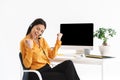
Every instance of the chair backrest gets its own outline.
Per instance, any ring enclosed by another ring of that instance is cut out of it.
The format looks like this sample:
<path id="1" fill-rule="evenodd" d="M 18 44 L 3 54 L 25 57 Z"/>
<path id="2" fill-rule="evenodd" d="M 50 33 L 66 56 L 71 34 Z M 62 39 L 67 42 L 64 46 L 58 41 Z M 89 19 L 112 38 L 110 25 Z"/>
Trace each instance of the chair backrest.
<path id="1" fill-rule="evenodd" d="M 19 52 L 19 56 L 20 60 L 23 70 L 28 70 L 27 67 L 26 69 L 23 63 L 22 56 L 21 52 Z M 22 78 L 22 80 L 29 80 L 29 73 L 28 72 L 24 72 Z"/>
<path id="2" fill-rule="evenodd" d="M 19 56 L 22 66 L 24 70 L 28 70 L 28 68 L 25 68 L 24 64 L 23 63 L 22 56 L 21 52 L 19 52 Z"/>

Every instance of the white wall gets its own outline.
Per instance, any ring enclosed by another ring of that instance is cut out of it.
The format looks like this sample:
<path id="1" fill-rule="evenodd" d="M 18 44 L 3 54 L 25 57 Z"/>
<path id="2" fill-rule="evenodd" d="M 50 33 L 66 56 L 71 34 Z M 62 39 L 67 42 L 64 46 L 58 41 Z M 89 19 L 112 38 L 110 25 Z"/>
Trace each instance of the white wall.
<path id="1" fill-rule="evenodd" d="M 117 35 L 109 41 L 113 48 L 114 55 L 118 57 L 119 55 L 119 44 L 120 46 L 119 40 L 120 38 L 119 33 L 120 35 L 119 29 L 120 31 L 119 23 L 120 19 L 119 15 L 120 13 L 119 9 L 120 5 L 119 4 L 119 0 L 58 0 L 60 1 L 56 0 L 1 0 L 0 3 L 0 38 L 0 49 L 1 53 L 0 64 L 1 62 L 0 69 L 0 76 L 2 80 L 19 80 L 20 78 L 20 67 L 18 55 L 19 49 L 19 43 L 21 39 L 25 36 L 27 29 L 31 22 L 36 18 L 40 17 L 44 19 L 47 23 L 47 29 L 44 34 L 43 36 L 47 39 L 50 46 L 53 46 L 56 39 L 56 35 L 59 31 L 59 29 L 60 23 L 67 22 L 93 22 L 95 25 L 95 29 L 99 28 L 100 27 L 110 27 L 114 28 L 117 32 Z M 100 40 L 95 40 L 95 45 L 97 45 L 102 44 L 98 41 Z"/>

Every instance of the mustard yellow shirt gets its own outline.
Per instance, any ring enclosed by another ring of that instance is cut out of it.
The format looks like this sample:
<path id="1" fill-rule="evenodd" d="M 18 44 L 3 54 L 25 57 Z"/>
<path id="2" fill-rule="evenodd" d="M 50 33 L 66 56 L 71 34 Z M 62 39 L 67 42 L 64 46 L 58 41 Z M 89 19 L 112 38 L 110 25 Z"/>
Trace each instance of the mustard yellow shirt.
<path id="1" fill-rule="evenodd" d="M 46 41 L 43 37 L 39 39 L 40 47 L 33 41 L 33 48 L 32 49 L 27 46 L 25 42 L 26 39 L 30 39 L 27 35 L 25 38 L 21 40 L 20 45 L 20 50 L 22 54 L 23 63 L 26 68 L 29 68 L 34 70 L 35 69 L 39 69 L 45 65 L 46 63 L 50 64 L 49 58 L 50 60 L 50 58 L 53 59 L 56 55 L 58 50 L 61 45 L 61 41 L 60 40 L 56 40 L 56 43 L 53 49 L 51 49 Z"/>

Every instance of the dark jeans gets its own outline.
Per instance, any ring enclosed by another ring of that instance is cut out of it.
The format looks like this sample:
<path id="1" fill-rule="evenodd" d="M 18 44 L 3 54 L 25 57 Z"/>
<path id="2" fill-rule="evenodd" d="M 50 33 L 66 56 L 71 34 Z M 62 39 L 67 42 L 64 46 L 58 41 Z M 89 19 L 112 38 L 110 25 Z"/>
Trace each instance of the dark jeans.
<path id="1" fill-rule="evenodd" d="M 39 71 L 40 72 L 41 72 L 43 79 L 44 80 L 80 80 L 79 76 L 78 76 L 73 63 L 71 60 L 67 60 L 59 64 L 52 68 L 47 64 L 42 68 L 37 70 Z M 36 77 L 38 76 L 33 76 L 35 75 L 30 73 L 30 80 L 40 80 Z"/>

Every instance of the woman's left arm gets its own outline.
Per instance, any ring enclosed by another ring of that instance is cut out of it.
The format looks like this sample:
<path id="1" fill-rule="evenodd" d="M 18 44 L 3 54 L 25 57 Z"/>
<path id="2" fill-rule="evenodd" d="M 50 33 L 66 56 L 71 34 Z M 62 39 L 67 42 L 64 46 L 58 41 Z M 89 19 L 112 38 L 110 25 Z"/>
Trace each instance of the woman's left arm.
<path id="1" fill-rule="evenodd" d="M 61 45 L 61 41 L 57 40 L 56 39 L 56 43 L 54 47 L 52 48 L 48 48 L 48 57 L 52 59 L 57 55 L 58 51 L 58 49 L 59 49 Z"/>
<path id="2" fill-rule="evenodd" d="M 52 59 L 56 56 L 57 53 L 59 48 L 60 48 L 62 42 L 61 41 L 62 33 L 58 33 L 57 35 L 57 39 L 54 47 L 52 48 L 50 48 L 48 44 L 47 45 L 47 41 L 46 43 L 45 41 L 48 53 L 48 57 Z"/>

